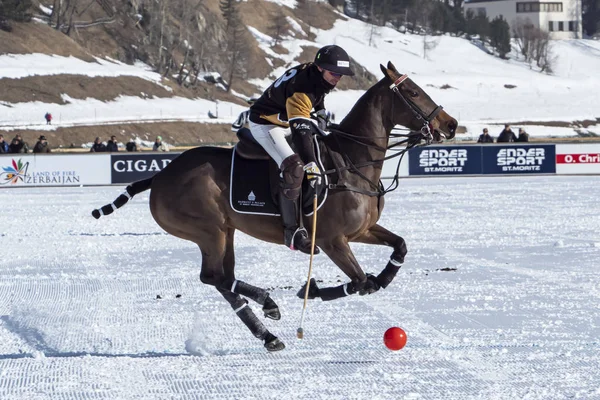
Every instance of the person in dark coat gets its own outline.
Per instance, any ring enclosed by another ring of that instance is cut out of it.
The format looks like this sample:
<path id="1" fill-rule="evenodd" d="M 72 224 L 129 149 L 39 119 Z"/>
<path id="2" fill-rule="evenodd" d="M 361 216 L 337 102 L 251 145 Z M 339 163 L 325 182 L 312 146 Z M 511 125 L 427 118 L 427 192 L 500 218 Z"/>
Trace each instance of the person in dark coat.
<path id="1" fill-rule="evenodd" d="M 483 133 L 479 136 L 478 143 L 493 143 L 494 141 L 492 137 L 490 136 L 487 128 L 483 128 Z"/>
<path id="2" fill-rule="evenodd" d="M 126 150 L 129 152 L 133 152 L 137 151 L 137 145 L 133 138 L 126 144 Z"/>
<path id="3" fill-rule="evenodd" d="M 50 153 L 51 151 L 49 146 L 48 145 L 46 137 L 42 135 L 34 146 L 33 153 Z"/>
<path id="4" fill-rule="evenodd" d="M 90 152 L 105 152 L 107 151 L 107 147 L 101 141 L 100 137 L 96 137 L 96 138 L 90 150 Z"/>
<path id="5" fill-rule="evenodd" d="M 7 142 L 4 139 L 3 135 L 0 135 L 0 154 L 10 153 L 9 152 L 9 146 Z"/>
<path id="6" fill-rule="evenodd" d="M 517 137 L 510 127 L 507 123 L 504 127 L 504 128 L 498 137 L 497 143 L 508 143 L 515 142 L 517 141 Z"/>
<path id="7" fill-rule="evenodd" d="M 47 125 L 51 125 L 52 118 L 52 114 L 48 112 L 45 115 L 45 120 L 46 118 Z"/>
<path id="8" fill-rule="evenodd" d="M 118 146 L 116 136 L 113 135 L 109 141 L 107 142 L 106 151 L 111 152 L 118 152 Z"/>
<path id="9" fill-rule="evenodd" d="M 27 153 L 28 149 L 25 144 L 20 137 L 21 136 L 15 136 L 11 142 L 9 146 L 9 153 L 17 154 L 18 153 Z"/>
<path id="10" fill-rule="evenodd" d="M 516 138 L 516 142 L 529 142 L 529 134 L 522 128 L 520 128 L 519 131 L 519 135 L 517 139 Z"/>

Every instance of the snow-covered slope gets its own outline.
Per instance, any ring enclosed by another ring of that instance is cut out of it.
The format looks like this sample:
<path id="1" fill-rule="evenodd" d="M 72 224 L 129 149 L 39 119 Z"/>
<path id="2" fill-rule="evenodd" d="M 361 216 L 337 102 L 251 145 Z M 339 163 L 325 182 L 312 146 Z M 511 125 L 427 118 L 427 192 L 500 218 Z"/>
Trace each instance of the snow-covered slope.
<path id="1" fill-rule="evenodd" d="M 477 137 L 484 126 L 489 126 L 493 136 L 498 133 L 503 123 L 533 121 L 525 127 L 532 137 L 573 136 L 577 134 L 572 127 L 543 126 L 552 121 L 572 122 L 599 119 L 598 97 L 600 82 L 596 71 L 600 71 L 600 43 L 592 40 L 566 40 L 552 42 L 553 51 L 556 56 L 553 76 L 537 72 L 518 58 L 517 52 L 512 52 L 510 60 L 503 60 L 489 54 L 467 39 L 447 36 L 425 38 L 427 43 L 436 45 L 424 54 L 424 37 L 416 35 L 404 34 L 390 28 L 379 28 L 369 44 L 370 26 L 358 20 L 339 20 L 331 30 L 317 30 L 316 42 L 296 38 L 298 29 L 292 26 L 289 36 L 282 43 L 290 52 L 281 56 L 269 50 L 270 38 L 251 26 L 249 30 L 270 57 L 280 57 L 285 63 L 263 79 L 251 81 L 260 88 L 265 88 L 287 68 L 295 64 L 294 60 L 302 51 L 302 46 L 318 47 L 333 43 L 340 45 L 358 62 L 378 77 L 382 76 L 378 65 L 392 61 L 400 71 L 407 73 L 468 130 L 461 138 Z M 135 97 L 122 97 L 117 100 L 100 104 L 94 99 L 70 101 L 63 105 L 40 103 L 0 104 L 0 129 L 30 128 L 43 129 L 55 129 L 56 125 L 31 124 L 32 115 L 43 115 L 47 111 L 52 112 L 57 123 L 63 126 L 79 124 L 101 124 L 148 119 L 197 121 L 226 123 L 233 120 L 243 108 L 231 103 L 216 104 L 207 100 L 171 99 L 146 99 Z M 145 65 L 127 66 L 107 59 L 99 63 L 89 63 L 73 58 L 55 57 L 34 54 L 21 56 L 0 55 L 0 77 L 14 78 L 32 75 L 49 75 L 63 73 L 108 76 L 130 75 L 157 82 L 160 76 L 149 71 Z M 326 99 L 326 105 L 341 119 L 363 92 L 359 91 L 335 91 Z M 208 112 L 219 108 L 219 120 L 209 119 Z M 593 124 L 584 131 L 600 133 L 600 125 Z"/>

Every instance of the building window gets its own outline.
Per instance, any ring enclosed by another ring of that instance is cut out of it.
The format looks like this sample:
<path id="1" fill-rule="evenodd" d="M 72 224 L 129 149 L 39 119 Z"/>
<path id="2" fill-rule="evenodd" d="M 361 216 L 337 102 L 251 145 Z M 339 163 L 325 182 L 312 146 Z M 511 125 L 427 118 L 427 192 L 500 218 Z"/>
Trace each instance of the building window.
<path id="1" fill-rule="evenodd" d="M 570 32 L 574 32 L 576 29 L 576 21 L 569 21 L 568 24 L 568 29 Z"/>
<path id="2" fill-rule="evenodd" d="M 548 29 L 550 32 L 554 31 L 554 23 L 553 21 L 549 21 Z"/>
<path id="3" fill-rule="evenodd" d="M 559 21 L 558 24 L 558 31 L 564 31 L 564 25 L 563 21 Z"/>
<path id="4" fill-rule="evenodd" d="M 563 12 L 563 2 L 517 2 L 516 5 L 517 9 L 517 13 L 536 12 Z"/>

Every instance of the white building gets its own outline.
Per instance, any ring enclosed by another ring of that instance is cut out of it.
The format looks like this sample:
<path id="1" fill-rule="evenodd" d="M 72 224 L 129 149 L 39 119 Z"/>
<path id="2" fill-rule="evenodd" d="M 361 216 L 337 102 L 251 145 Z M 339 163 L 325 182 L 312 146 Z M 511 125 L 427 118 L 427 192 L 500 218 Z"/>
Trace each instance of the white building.
<path id="1" fill-rule="evenodd" d="M 581 0 L 545 1 L 496 0 L 467 0 L 464 4 L 464 13 L 471 9 L 475 12 L 475 15 L 482 14 L 487 15 L 490 21 L 500 15 L 506 20 L 512 29 L 519 21 L 539 28 L 550 33 L 552 39 L 582 38 L 582 11 Z"/>

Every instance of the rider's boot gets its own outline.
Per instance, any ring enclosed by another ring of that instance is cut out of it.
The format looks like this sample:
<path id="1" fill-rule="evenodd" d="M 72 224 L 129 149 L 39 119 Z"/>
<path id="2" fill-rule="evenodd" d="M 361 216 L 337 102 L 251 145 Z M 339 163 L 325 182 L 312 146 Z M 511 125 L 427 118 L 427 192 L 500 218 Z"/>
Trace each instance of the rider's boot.
<path id="1" fill-rule="evenodd" d="M 279 203 L 284 229 L 284 242 L 286 246 L 293 250 L 298 250 L 309 255 L 311 251 L 311 241 L 305 228 L 303 227 L 299 227 L 298 219 L 299 215 L 298 206 L 298 200 L 290 200 L 280 192 L 279 199 Z M 320 250 L 316 245 L 313 254 L 319 254 Z"/>

